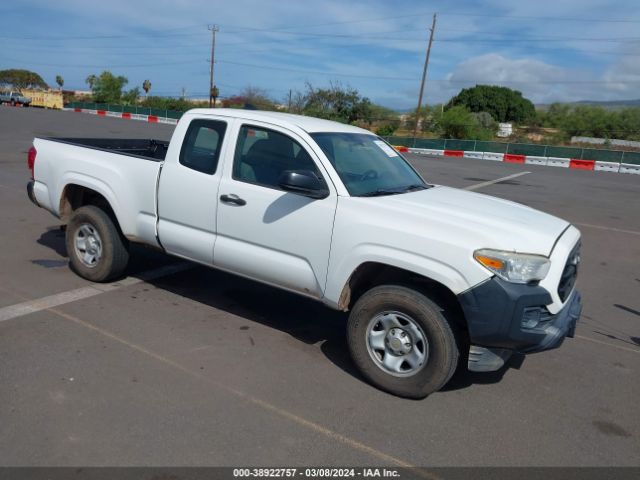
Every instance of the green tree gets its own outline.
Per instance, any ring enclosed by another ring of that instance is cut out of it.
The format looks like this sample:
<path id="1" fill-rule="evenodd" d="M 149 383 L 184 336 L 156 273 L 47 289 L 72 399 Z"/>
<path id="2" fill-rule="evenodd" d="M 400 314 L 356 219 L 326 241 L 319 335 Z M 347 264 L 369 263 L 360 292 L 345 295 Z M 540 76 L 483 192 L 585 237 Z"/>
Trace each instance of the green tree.
<path id="1" fill-rule="evenodd" d="M 109 71 L 104 71 L 97 77 L 93 76 L 93 82 L 91 86 L 94 101 L 98 103 L 116 103 L 121 100 L 123 87 L 128 83 L 128 79 L 123 76 L 115 76 Z M 87 83 L 89 80 L 92 76 L 91 76 L 87 78 Z"/>
<path id="2" fill-rule="evenodd" d="M 20 90 L 26 88 L 48 88 L 48 86 L 39 74 L 28 70 L 18 69 L 10 69 L 8 70 L 0 70 L 0 85 L 7 86 Z"/>
<path id="3" fill-rule="evenodd" d="M 148 96 L 141 103 L 142 106 L 164 110 L 184 111 L 198 107 L 204 107 L 208 105 L 208 101 L 199 103 L 191 102 L 183 98 L 170 98 L 154 96 Z"/>
<path id="4" fill-rule="evenodd" d="M 122 94 L 121 98 L 121 102 L 125 105 L 133 105 L 137 104 L 138 99 L 140 95 L 140 90 L 138 87 L 134 87 L 136 88 L 131 89 L 125 93 Z"/>
<path id="5" fill-rule="evenodd" d="M 369 99 L 360 95 L 357 89 L 350 87 L 344 87 L 339 83 L 331 83 L 329 88 L 314 88 L 311 84 L 307 84 L 307 89 L 303 111 L 307 115 L 333 120 L 345 123 L 353 123 L 357 121 L 362 121 L 368 123 L 372 121 L 373 115 L 372 104 Z"/>
<path id="6" fill-rule="evenodd" d="M 449 109 L 454 106 L 465 106 L 471 113 L 488 112 L 497 122 L 521 122 L 526 121 L 535 117 L 535 107 L 531 101 L 523 97 L 521 92 L 504 87 L 488 85 L 476 85 L 475 87 L 462 89 L 459 94 L 454 97 L 450 100 L 445 108 Z"/>
<path id="7" fill-rule="evenodd" d="M 391 136 L 399 127 L 401 122 L 398 113 L 388 108 L 378 105 L 372 103 L 370 106 L 371 114 L 370 118 L 371 122 L 366 125 L 369 128 L 375 127 L 376 134 L 382 136 Z"/>
<path id="8" fill-rule="evenodd" d="M 490 129 L 482 127 L 476 116 L 470 112 L 463 106 L 458 105 L 451 107 L 443 113 L 439 120 L 438 125 L 444 138 L 465 139 L 477 139 L 481 140 L 490 139 L 493 133 Z"/>
<path id="9" fill-rule="evenodd" d="M 269 96 L 267 91 L 261 88 L 249 85 L 242 90 L 238 96 L 244 99 L 244 106 L 250 106 L 260 110 L 276 110 L 277 108 L 276 104 Z"/>
<path id="10" fill-rule="evenodd" d="M 64 84 L 64 80 L 62 76 L 57 74 L 55 80 L 58 85 L 61 90 Z"/>
<path id="11" fill-rule="evenodd" d="M 430 106 L 426 105 L 420 108 L 417 115 L 414 109 L 407 114 L 405 128 L 413 132 L 415 128 L 415 123 L 417 118 L 419 128 L 418 131 L 423 133 L 428 132 L 434 132 L 438 130 L 439 121 L 444 107 L 440 104 Z"/>

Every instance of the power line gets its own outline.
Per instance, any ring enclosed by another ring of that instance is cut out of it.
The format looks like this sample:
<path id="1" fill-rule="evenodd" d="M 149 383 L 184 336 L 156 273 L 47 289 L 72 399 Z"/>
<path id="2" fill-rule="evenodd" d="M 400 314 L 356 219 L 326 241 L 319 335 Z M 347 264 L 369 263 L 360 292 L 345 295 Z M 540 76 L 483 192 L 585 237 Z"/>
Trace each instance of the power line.
<path id="1" fill-rule="evenodd" d="M 394 80 L 414 81 L 417 79 L 410 77 L 378 76 L 355 74 L 350 74 L 338 72 L 319 71 L 299 69 L 278 66 L 264 65 L 259 65 L 255 64 L 223 60 L 219 60 L 218 62 L 228 64 L 254 68 L 268 69 L 271 70 L 288 71 L 298 73 L 303 73 L 334 76 L 340 76 L 358 78 L 360 78 Z"/>
<path id="2" fill-rule="evenodd" d="M 592 23 L 640 23 L 640 19 L 619 19 L 587 17 L 559 17 L 555 16 L 551 17 L 547 16 L 535 16 L 517 15 L 495 14 L 472 13 L 460 12 L 448 12 L 438 12 L 442 15 L 449 16 L 460 16 L 483 17 L 500 18 L 523 19 L 554 21 L 581 22 Z"/>
<path id="3" fill-rule="evenodd" d="M 101 64 L 71 64 L 41 63 L 26 61 L 23 59 L 16 59 L 6 58 L 3 60 L 19 64 L 26 64 L 32 66 L 42 66 L 62 68 L 129 68 L 150 67 L 172 65 L 182 65 L 200 63 L 202 61 L 186 61 L 168 62 L 144 64 L 113 64 L 109 63 Z"/>
<path id="4" fill-rule="evenodd" d="M 464 83 L 497 84 L 503 83 L 512 84 L 633 84 L 640 83 L 640 79 L 636 80 L 615 81 L 595 80 L 500 80 L 462 79 L 444 79 L 432 79 L 431 82 L 449 83 L 460 84 Z M 416 81 L 416 77 L 410 77 L 380 76 L 372 74 L 367 75 L 359 74 L 353 74 L 331 71 L 319 71 L 298 69 L 269 65 L 263 65 L 223 60 L 217 62 L 228 64 L 254 68 L 267 69 L 324 75 L 329 76 L 341 76 L 357 78 L 365 78 L 373 80 L 387 80 Z"/>

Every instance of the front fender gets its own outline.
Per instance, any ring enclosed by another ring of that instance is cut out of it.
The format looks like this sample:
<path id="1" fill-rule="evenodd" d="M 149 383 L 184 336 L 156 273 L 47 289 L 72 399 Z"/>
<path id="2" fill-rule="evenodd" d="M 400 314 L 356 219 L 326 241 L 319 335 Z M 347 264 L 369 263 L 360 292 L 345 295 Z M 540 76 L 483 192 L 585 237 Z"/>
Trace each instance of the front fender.
<path id="1" fill-rule="evenodd" d="M 402 269 L 433 280 L 445 286 L 456 295 L 489 278 L 491 275 L 479 269 L 473 268 L 464 273 L 452 266 L 434 257 L 371 243 L 358 245 L 342 256 L 340 261 L 332 262 L 331 260 L 324 301 L 331 306 L 338 309 L 341 295 L 351 276 L 362 264 L 372 262 Z"/>

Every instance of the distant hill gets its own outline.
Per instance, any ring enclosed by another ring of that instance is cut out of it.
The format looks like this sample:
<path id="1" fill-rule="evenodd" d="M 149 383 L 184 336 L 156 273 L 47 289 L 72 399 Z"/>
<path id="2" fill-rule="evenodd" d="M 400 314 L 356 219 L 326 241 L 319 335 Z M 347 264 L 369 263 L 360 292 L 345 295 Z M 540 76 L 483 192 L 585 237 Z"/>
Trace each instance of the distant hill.
<path id="1" fill-rule="evenodd" d="M 601 107 L 606 109 L 615 110 L 624 108 L 635 107 L 640 107 L 640 99 L 636 99 L 632 100 L 603 101 L 585 100 L 573 102 L 557 102 L 562 104 L 574 106 L 585 105 Z M 536 108 L 541 110 L 545 110 L 549 108 L 550 104 L 537 104 Z"/>

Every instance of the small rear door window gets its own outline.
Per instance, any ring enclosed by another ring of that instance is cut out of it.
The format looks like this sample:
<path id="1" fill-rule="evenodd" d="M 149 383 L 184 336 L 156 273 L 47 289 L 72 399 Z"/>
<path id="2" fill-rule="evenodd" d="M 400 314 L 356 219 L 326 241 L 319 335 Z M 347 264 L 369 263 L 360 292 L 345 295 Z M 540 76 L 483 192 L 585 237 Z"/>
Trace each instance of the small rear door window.
<path id="1" fill-rule="evenodd" d="M 197 171 L 207 174 L 213 174 L 216 172 L 227 124 L 226 122 L 213 120 L 195 120 L 189 125 L 181 151 L 179 160 L 182 165 Z"/>

